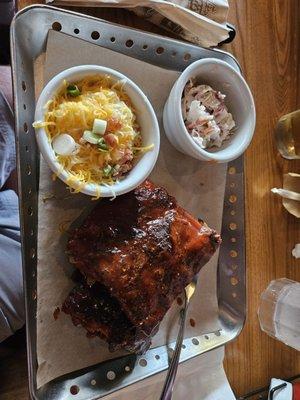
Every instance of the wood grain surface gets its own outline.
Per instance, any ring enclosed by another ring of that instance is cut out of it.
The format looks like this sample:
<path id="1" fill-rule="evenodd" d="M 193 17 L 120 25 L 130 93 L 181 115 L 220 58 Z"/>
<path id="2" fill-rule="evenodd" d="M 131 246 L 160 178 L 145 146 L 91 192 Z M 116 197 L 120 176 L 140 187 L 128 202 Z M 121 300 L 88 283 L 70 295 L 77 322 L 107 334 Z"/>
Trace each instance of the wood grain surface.
<path id="1" fill-rule="evenodd" d="M 296 0 L 265 0 L 247 1 L 237 0 L 231 2 L 229 21 L 236 25 L 238 35 L 228 49 L 240 60 L 246 78 L 254 95 L 257 113 L 257 124 L 254 139 L 245 156 L 246 202 L 247 281 L 248 312 L 246 325 L 238 340 L 226 347 L 225 367 L 229 380 L 236 393 L 240 394 L 262 385 L 267 385 L 271 377 L 287 377 L 300 373 L 300 353 L 269 337 L 260 330 L 257 317 L 257 312 L 260 294 L 272 279 L 284 277 L 300 281 L 300 260 L 296 261 L 290 253 L 295 243 L 300 242 L 300 221 L 290 215 L 282 208 L 281 201 L 269 192 L 271 187 L 281 187 L 283 171 L 300 172 L 300 163 L 295 161 L 284 161 L 277 153 L 274 138 L 274 128 L 279 116 L 300 108 L 300 27 L 299 23 L 300 3 Z"/>
<path id="2" fill-rule="evenodd" d="M 293 259 L 291 251 L 295 243 L 300 242 L 299 221 L 287 213 L 283 208 L 280 200 L 270 193 L 270 188 L 282 186 L 282 174 L 287 171 L 300 172 L 300 162 L 283 160 L 277 153 L 274 138 L 274 129 L 276 122 L 281 115 L 300 108 L 300 1 L 294 0 L 230 0 L 230 11 L 228 20 L 237 27 L 237 38 L 226 48 L 237 57 L 242 66 L 244 74 L 252 90 L 255 100 L 257 112 L 257 125 L 254 139 L 245 156 L 246 206 L 247 277 L 248 312 L 245 328 L 237 340 L 226 346 L 225 368 L 230 382 L 236 394 L 240 395 L 259 386 L 267 385 L 272 377 L 287 377 L 300 373 L 300 353 L 270 338 L 260 331 L 257 315 L 260 294 L 272 279 L 284 277 L 300 281 L 300 260 Z M 24 399 L 28 397 L 26 388 L 27 382 L 25 373 L 26 367 L 24 354 L 25 350 L 22 346 L 16 352 L 0 364 L 0 400 Z M 153 31 L 159 31 L 125 10 L 80 10 L 92 13 L 109 20 Z M 19 0 L 19 9 L 30 4 L 32 0 Z"/>

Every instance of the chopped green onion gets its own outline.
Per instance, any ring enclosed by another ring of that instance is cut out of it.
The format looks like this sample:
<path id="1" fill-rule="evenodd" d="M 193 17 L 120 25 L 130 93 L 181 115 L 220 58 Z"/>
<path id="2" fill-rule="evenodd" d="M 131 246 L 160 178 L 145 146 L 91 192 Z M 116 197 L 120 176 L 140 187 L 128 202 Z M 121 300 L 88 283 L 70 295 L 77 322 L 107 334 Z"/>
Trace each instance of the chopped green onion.
<path id="1" fill-rule="evenodd" d="M 109 165 L 108 165 L 104 167 L 102 171 L 103 171 L 104 178 L 105 177 L 109 177 L 110 175 L 113 171 L 113 167 Z"/>
<path id="2" fill-rule="evenodd" d="M 100 136 L 96 135 L 90 131 L 89 130 L 85 130 L 82 137 L 84 140 L 92 144 L 98 144 L 99 138 L 99 137 Z"/>
<path id="3" fill-rule="evenodd" d="M 67 94 L 68 94 L 73 97 L 76 97 L 80 95 L 81 93 L 79 89 L 76 85 L 69 85 L 67 88 Z"/>
<path id="4" fill-rule="evenodd" d="M 107 126 L 107 121 L 100 119 L 96 119 L 98 118 L 94 119 L 92 131 L 94 134 L 103 135 L 105 133 Z"/>
<path id="5" fill-rule="evenodd" d="M 106 143 L 104 138 L 102 137 L 101 137 L 98 142 L 97 145 L 98 143 L 98 148 L 101 150 L 108 150 L 108 147 Z"/>

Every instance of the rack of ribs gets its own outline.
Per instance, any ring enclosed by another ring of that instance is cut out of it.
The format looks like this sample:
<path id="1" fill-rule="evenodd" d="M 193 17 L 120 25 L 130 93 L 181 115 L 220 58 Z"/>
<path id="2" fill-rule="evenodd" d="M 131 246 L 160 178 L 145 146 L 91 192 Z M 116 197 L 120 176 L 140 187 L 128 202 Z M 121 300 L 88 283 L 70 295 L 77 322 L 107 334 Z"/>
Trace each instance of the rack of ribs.
<path id="1" fill-rule="evenodd" d="M 131 352 L 144 353 L 149 347 L 153 336 L 157 331 L 160 323 L 173 302 L 211 257 L 221 242 L 220 236 L 203 222 L 194 218 L 178 204 L 175 198 L 169 195 L 165 189 L 154 184 L 148 180 L 131 192 L 118 197 L 112 202 L 105 199 L 99 202 L 80 227 L 72 232 L 67 245 L 67 252 L 73 265 L 79 270 L 82 276 L 81 282 L 73 289 L 65 301 L 62 308 L 64 312 L 70 315 L 74 324 L 83 326 L 87 331 L 88 336 L 98 336 L 107 341 L 111 351 L 123 348 Z"/>

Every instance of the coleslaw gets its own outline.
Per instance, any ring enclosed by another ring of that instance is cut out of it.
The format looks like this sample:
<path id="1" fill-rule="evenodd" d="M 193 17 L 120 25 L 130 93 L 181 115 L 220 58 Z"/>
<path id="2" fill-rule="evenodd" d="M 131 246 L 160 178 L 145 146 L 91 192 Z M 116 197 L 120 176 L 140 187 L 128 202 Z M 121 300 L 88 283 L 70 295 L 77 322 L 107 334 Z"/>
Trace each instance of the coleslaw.
<path id="1" fill-rule="evenodd" d="M 189 133 L 193 139 L 201 148 L 220 147 L 223 143 L 234 132 L 235 122 L 231 113 L 229 113 L 224 101 L 226 96 L 207 85 L 203 84 L 199 85 L 195 85 L 192 79 L 186 84 L 183 92 L 182 105 L 182 112 L 185 125 Z"/>

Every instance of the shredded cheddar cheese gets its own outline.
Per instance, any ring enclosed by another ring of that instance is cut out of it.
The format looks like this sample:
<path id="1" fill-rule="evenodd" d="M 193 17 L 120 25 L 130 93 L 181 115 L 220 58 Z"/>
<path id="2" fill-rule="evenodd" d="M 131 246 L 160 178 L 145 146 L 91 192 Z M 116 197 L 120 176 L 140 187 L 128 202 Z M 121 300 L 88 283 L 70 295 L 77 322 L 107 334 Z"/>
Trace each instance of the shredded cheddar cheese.
<path id="1" fill-rule="evenodd" d="M 56 155 L 58 161 L 69 174 L 67 183 L 72 193 L 78 193 L 89 183 L 108 185 L 110 186 L 122 178 L 133 166 L 135 160 L 143 153 L 152 149 L 154 145 L 143 147 L 140 130 L 136 117 L 134 109 L 128 96 L 123 90 L 124 82 L 115 82 L 107 75 L 89 77 L 75 83 L 80 94 L 74 97 L 67 93 L 68 83 L 64 81 L 62 87 L 54 98 L 47 102 L 45 106 L 45 114 L 44 121 L 36 121 L 33 125 L 36 129 L 44 127 L 51 143 L 58 136 L 66 133 L 74 138 L 76 145 L 76 151 L 71 155 Z M 83 133 L 87 130 L 91 132 L 95 118 L 107 121 L 107 128 L 103 137 L 107 145 L 104 149 L 83 139 Z"/>

